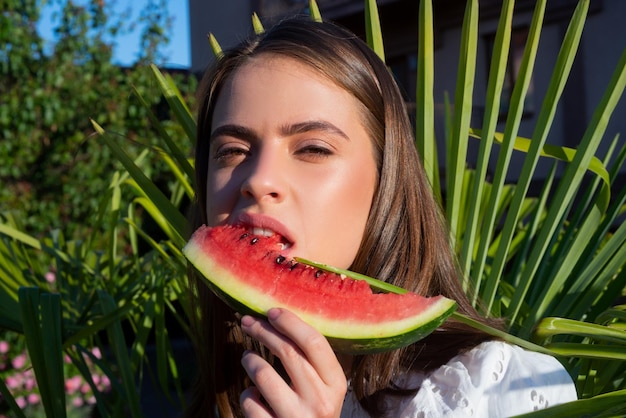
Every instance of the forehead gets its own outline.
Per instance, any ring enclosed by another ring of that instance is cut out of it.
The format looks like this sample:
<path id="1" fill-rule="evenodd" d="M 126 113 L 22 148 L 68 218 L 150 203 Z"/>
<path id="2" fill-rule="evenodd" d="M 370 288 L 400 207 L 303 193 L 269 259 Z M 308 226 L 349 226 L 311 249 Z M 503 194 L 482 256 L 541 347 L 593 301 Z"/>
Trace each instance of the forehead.
<path id="1" fill-rule="evenodd" d="M 239 118 L 252 119 L 256 116 L 289 117 L 308 118 L 314 113 L 330 116 L 356 116 L 362 121 L 363 106 L 352 94 L 312 67 L 293 58 L 272 54 L 262 54 L 248 59 L 231 74 L 224 84 L 217 98 L 213 115 L 213 122 L 235 117 Z M 271 114 L 272 109 L 281 113 Z"/>

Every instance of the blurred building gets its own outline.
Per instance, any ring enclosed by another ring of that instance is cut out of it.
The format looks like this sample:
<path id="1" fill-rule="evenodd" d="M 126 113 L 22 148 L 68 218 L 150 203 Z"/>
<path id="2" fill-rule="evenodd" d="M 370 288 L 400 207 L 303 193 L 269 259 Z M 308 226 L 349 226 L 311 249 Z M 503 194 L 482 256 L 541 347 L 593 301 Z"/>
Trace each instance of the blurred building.
<path id="1" fill-rule="evenodd" d="M 578 144 L 595 109 L 599 103 L 620 58 L 626 47 L 626 1 L 608 0 L 592 0 L 579 51 L 555 117 L 548 143 L 574 147 Z M 282 17 L 307 11 L 308 0 L 189 0 L 191 25 L 192 71 L 201 71 L 212 61 L 212 55 L 205 36 L 210 30 L 223 47 L 228 47 L 251 32 L 251 14 L 256 12 L 266 27 Z M 378 5 L 385 45 L 386 60 L 406 93 L 407 100 L 410 104 L 415 96 L 418 6 L 418 0 L 378 0 Z M 537 122 L 536 118 L 549 83 L 559 49 L 578 0 L 548 0 L 537 60 L 519 135 L 530 137 Z M 453 104 L 465 0 L 433 0 L 435 33 L 435 98 L 439 115 L 443 114 L 445 94 Z M 491 48 L 498 22 L 502 0 L 480 0 L 479 48 L 478 52 L 472 126 L 480 127 L 482 122 Z M 347 27 L 364 38 L 364 0 L 317 0 L 323 17 Z M 506 89 L 510 93 L 515 80 L 516 68 L 522 54 L 536 1 L 532 0 L 516 0 L 510 64 Z M 618 133 L 622 134 L 621 144 L 626 136 L 626 98 L 622 98 L 606 131 L 607 137 L 597 155 L 602 158 L 612 138 Z M 502 108 L 502 122 L 506 117 L 506 102 Z M 519 161 L 514 163 L 521 168 L 522 156 L 515 156 Z M 443 137 L 441 124 L 438 128 L 438 139 Z M 549 166 L 547 161 L 542 170 L 547 173 Z"/>

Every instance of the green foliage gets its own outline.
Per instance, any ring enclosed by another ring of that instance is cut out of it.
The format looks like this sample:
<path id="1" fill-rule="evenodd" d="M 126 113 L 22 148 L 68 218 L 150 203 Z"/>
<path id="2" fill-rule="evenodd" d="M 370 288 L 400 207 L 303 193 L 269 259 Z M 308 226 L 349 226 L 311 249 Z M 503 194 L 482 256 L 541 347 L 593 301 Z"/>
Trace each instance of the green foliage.
<path id="1" fill-rule="evenodd" d="M 138 23 L 143 26 L 141 50 L 137 66 L 122 68 L 111 62 L 113 46 L 117 35 L 125 31 L 124 15 L 118 16 L 101 1 L 92 0 L 81 6 L 71 1 L 55 2 L 60 10 L 55 30 L 56 42 L 52 46 L 45 43 L 35 28 L 44 1 L 26 1 L 3 1 L 7 8 L 0 15 L 0 128 L 0 172 L 2 211 L 10 210 L 23 220 L 26 230 L 38 236 L 53 229 L 63 227 L 67 236 L 86 237 L 90 229 L 80 228 L 81 224 L 89 225 L 91 216 L 97 209 L 100 194 L 106 189 L 110 174 L 118 167 L 112 154 L 93 134 L 90 118 L 107 126 L 109 130 L 126 139 L 128 148 L 137 150 L 154 145 L 155 126 L 147 112 L 162 112 L 160 92 L 146 64 L 163 60 L 159 47 L 166 43 L 169 21 L 163 1 L 150 3 L 142 13 Z M 153 161 L 152 176 L 162 187 L 166 187 L 168 179 L 159 175 L 165 168 L 156 154 L 148 156 Z M 196 78 L 178 75 L 177 81 L 189 101 L 196 86 Z M 188 148 L 179 131 L 172 133 L 172 138 Z M 141 93 L 146 103 L 142 104 L 130 93 L 134 89 Z M 178 130 L 175 125 L 164 123 L 165 129 Z M 166 113 L 158 115 L 161 120 L 170 118 Z M 162 12 L 155 13 L 155 7 Z"/>
<path id="2" fill-rule="evenodd" d="M 86 241 L 67 240 L 59 230 L 41 240 L 22 232 L 23 226 L 15 218 L 5 217 L 0 224 L 0 265 L 9 267 L 0 271 L 3 303 L 0 318 L 0 327 L 24 334 L 29 354 L 47 417 L 66 417 L 66 406 L 59 403 L 65 379 L 70 378 L 63 367 L 61 353 L 69 357 L 92 390 L 100 416 L 143 416 L 140 405 L 142 381 L 153 377 L 167 396 L 176 395 L 167 401 L 180 405 L 184 402 L 182 383 L 184 379 L 175 360 L 170 334 L 166 326 L 166 317 L 170 317 L 179 324 L 178 328 L 187 335 L 188 297 L 185 278 L 186 264 L 178 248 L 169 241 L 156 242 L 144 230 L 138 217 L 140 205 L 148 206 L 150 195 L 139 195 L 129 203 L 122 200 L 122 189 L 141 190 L 137 182 L 125 172 L 114 172 L 92 221 L 93 228 L 100 235 Z M 150 171 L 145 149 L 139 156 L 129 162 L 141 172 Z M 95 372 L 106 377 L 111 384 L 110 391 L 100 389 L 94 379 Z M 156 347 L 156 364 L 150 364 L 145 353 L 149 343 Z M 177 188 L 166 197 L 172 205 L 179 205 L 182 200 Z M 94 349 L 107 355 L 100 358 L 90 354 Z M 140 248 L 140 235 L 148 244 L 148 248 Z M 1 386 L 5 399 L 11 399 L 11 394 Z M 47 279 L 50 272 L 54 273 L 55 281 Z M 110 148 L 120 147 L 116 142 L 110 142 Z"/>
<path id="3" fill-rule="evenodd" d="M 561 358 L 574 378 L 579 395 L 586 400 L 549 410 L 548 416 L 577 416 L 582 407 L 589 416 L 625 413 L 626 400 L 625 359 L 626 341 L 623 308 L 613 306 L 626 287 L 626 226 L 619 223 L 625 208 L 626 190 L 614 180 L 624 168 L 626 146 L 616 138 L 605 138 L 605 129 L 626 86 L 626 50 L 618 63 L 583 137 L 575 150 L 547 144 L 555 114 L 581 39 L 589 4 L 589 0 L 581 0 L 573 15 L 562 44 L 532 137 L 527 139 L 518 136 L 525 100 L 537 55 L 546 2 L 537 1 L 527 42 L 510 103 L 504 133 L 496 132 L 504 75 L 510 42 L 514 1 L 504 1 L 498 27 L 489 75 L 483 124 L 479 129 L 470 129 L 469 122 L 473 106 L 472 97 L 478 22 L 475 17 L 477 1 L 468 0 L 463 24 L 454 113 L 446 117 L 446 178 L 440 181 L 434 130 L 432 57 L 434 49 L 431 1 L 422 1 L 420 11 L 417 95 L 417 145 L 436 193 L 446 192 L 445 208 L 452 235 L 451 240 L 459 255 L 467 289 L 477 307 L 484 307 L 486 315 L 503 316 L 508 320 L 508 335 L 487 330 L 508 340 L 530 348 L 518 338 L 531 339 Z M 529 196 L 529 186 L 540 158 L 555 159 L 555 166 L 539 197 Z M 525 153 L 524 164 L 516 184 L 505 184 L 512 153 L 517 150 Z M 467 144 L 471 137 L 480 138 L 478 163 L 475 170 L 465 169 Z M 498 160 L 492 181 L 487 180 L 486 167 L 492 153 Z M 603 140 L 611 144 L 608 154 L 600 159 L 593 156 Z M 555 177 L 557 163 L 565 166 L 559 179 Z M 501 145 L 498 149 L 492 147 L 495 141 Z"/>

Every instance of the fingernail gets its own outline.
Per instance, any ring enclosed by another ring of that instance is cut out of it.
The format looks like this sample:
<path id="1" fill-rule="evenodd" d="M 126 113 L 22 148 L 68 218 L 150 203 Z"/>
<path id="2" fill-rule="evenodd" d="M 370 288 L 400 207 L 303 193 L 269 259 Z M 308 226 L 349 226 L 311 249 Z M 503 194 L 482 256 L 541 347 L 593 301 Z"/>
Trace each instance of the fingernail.
<path id="1" fill-rule="evenodd" d="M 245 327 L 249 327 L 250 326 L 254 323 L 254 319 L 253 317 L 248 315 L 244 315 L 241 319 L 241 325 Z"/>
<path id="2" fill-rule="evenodd" d="M 276 320 L 281 314 L 281 309 L 277 308 L 272 308 L 268 311 L 267 315 L 270 320 Z"/>

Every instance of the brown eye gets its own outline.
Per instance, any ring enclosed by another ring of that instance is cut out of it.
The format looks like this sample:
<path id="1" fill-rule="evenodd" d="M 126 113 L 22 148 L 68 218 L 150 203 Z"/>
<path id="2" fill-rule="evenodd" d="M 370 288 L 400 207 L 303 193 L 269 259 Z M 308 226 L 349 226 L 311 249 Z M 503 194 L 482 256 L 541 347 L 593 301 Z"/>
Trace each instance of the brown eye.
<path id="1" fill-rule="evenodd" d="M 238 146 L 225 146 L 219 148 L 215 153 L 213 158 L 220 164 L 225 165 L 229 165 L 237 163 L 242 161 L 250 155 L 250 151 L 248 149 Z"/>
<path id="2" fill-rule="evenodd" d="M 295 153 L 306 158 L 312 158 L 316 159 L 329 157 L 329 156 L 333 155 L 333 151 L 326 147 L 318 145 L 309 145 L 301 148 Z"/>

